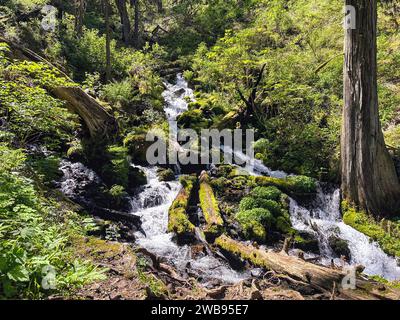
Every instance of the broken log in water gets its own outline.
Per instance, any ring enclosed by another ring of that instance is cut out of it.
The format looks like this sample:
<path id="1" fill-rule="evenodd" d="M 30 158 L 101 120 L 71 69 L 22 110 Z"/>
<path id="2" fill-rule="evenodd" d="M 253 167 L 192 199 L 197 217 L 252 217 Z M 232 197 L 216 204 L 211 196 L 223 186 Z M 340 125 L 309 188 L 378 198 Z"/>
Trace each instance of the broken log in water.
<path id="1" fill-rule="evenodd" d="M 332 269 L 318 265 L 312 264 L 298 258 L 287 255 L 283 253 L 268 252 L 234 240 L 224 235 L 216 239 L 215 244 L 220 248 L 235 254 L 257 266 L 265 268 L 287 276 L 299 282 L 309 285 L 314 288 L 323 292 L 329 292 L 330 294 L 335 290 L 335 297 L 340 296 L 340 298 L 349 299 L 365 300 L 370 299 L 387 299 L 400 300 L 400 291 L 356 275 L 354 290 L 350 289 L 346 290 L 342 287 L 342 281 L 346 278 L 347 274 L 339 270 Z"/>

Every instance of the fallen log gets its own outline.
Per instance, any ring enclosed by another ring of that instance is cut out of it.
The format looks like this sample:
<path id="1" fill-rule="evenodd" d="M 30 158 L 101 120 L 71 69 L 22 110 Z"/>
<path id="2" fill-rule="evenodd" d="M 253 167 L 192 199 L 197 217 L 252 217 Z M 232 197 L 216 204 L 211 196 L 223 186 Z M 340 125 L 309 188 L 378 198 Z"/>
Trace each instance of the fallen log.
<path id="1" fill-rule="evenodd" d="M 92 97 L 78 87 L 55 87 L 48 90 L 57 98 L 67 102 L 67 108 L 72 112 L 77 114 L 82 118 L 86 125 L 92 138 L 109 138 L 117 133 L 118 127 L 116 119 L 111 115 Z"/>
<path id="2" fill-rule="evenodd" d="M 215 244 L 222 249 L 226 250 L 241 257 L 254 265 L 268 269 L 289 277 L 330 295 L 335 291 L 335 298 L 344 298 L 361 300 L 362 299 L 387 299 L 400 300 L 400 291 L 384 286 L 373 281 L 363 279 L 357 275 L 354 289 L 344 289 L 341 282 L 348 276 L 344 272 L 313 264 L 292 256 L 280 253 L 272 252 L 268 252 L 234 240 L 224 235 L 215 240 Z"/>
<path id="3" fill-rule="evenodd" d="M 189 206 L 190 200 L 192 196 L 194 185 L 197 179 L 195 177 L 187 176 L 182 176 L 180 180 L 183 187 L 176 198 L 173 202 L 169 210 L 168 217 L 169 217 L 168 226 L 168 232 L 177 234 L 178 243 L 183 244 L 192 242 L 196 238 L 195 233 L 195 226 L 191 222 L 188 217 L 187 210 Z"/>
<path id="4" fill-rule="evenodd" d="M 61 100 L 66 101 L 68 109 L 72 112 L 79 115 L 83 120 L 92 138 L 97 140 L 111 137 L 117 133 L 118 129 L 117 121 L 112 115 L 108 113 L 104 107 L 88 94 L 79 87 L 73 86 L 68 86 L 64 87 L 58 87 L 46 88 L 52 95 Z M 65 72 L 61 70 L 62 66 L 57 66 L 31 50 L 23 47 L 13 42 L 0 37 L 0 42 L 5 42 L 9 47 L 11 51 L 13 59 L 33 61 L 45 64 L 56 70 L 59 75 L 72 83 L 74 83 Z"/>
<path id="5" fill-rule="evenodd" d="M 256 266 L 263 267 L 269 270 L 284 274 L 307 283 L 316 288 L 331 291 L 334 282 L 341 282 L 345 275 L 345 274 L 339 271 L 308 263 L 300 259 L 279 253 L 271 252 L 267 252 L 263 250 L 254 248 L 254 247 L 234 240 L 224 235 L 223 235 L 216 239 L 215 244 L 219 247 L 238 255 L 244 259 L 249 261 Z"/>
<path id="6" fill-rule="evenodd" d="M 214 238 L 220 234 L 222 230 L 224 223 L 220 213 L 219 206 L 212 188 L 209 182 L 209 177 L 207 173 L 203 171 L 200 177 L 200 184 L 199 193 L 200 205 L 205 219 L 207 224 L 205 231 L 206 236 L 214 236 Z"/>

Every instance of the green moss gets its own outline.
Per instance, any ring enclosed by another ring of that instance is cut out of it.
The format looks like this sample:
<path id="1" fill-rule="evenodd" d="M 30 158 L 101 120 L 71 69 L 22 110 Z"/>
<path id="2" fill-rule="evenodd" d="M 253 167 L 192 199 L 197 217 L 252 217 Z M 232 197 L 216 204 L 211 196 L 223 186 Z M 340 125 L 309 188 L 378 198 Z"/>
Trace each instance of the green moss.
<path id="1" fill-rule="evenodd" d="M 169 217 L 168 232 L 172 232 L 177 234 L 178 235 L 183 235 L 187 233 L 194 233 L 195 229 L 194 225 L 190 222 L 187 216 L 186 209 L 184 208 L 178 207 L 176 208 L 170 208 L 169 213 Z"/>
<path id="2" fill-rule="evenodd" d="M 175 233 L 179 236 L 185 236 L 189 234 L 194 234 L 195 230 L 195 226 L 191 223 L 189 219 L 186 211 L 189 205 L 189 202 L 193 191 L 194 185 L 196 178 L 189 176 L 181 176 L 180 180 L 183 187 L 169 209 L 169 213 L 168 232 Z"/>
<path id="3" fill-rule="evenodd" d="M 257 240 L 263 242 L 266 240 L 267 233 L 267 229 L 271 228 L 274 222 L 274 218 L 269 210 L 260 208 L 250 209 L 252 210 L 241 211 L 237 214 L 235 218 L 239 223 L 241 227 L 246 238 L 250 240 Z"/>
<path id="4" fill-rule="evenodd" d="M 246 197 L 241 200 L 239 207 L 239 211 L 244 211 L 253 209 L 258 208 L 263 208 L 268 210 L 276 217 L 281 215 L 282 211 L 280 206 L 276 201 L 259 198 L 247 197 Z"/>
<path id="5" fill-rule="evenodd" d="M 278 188 L 274 187 L 256 187 L 256 188 L 252 190 L 251 195 L 252 197 L 262 199 L 270 200 L 279 201 L 282 193 Z"/>
<path id="6" fill-rule="evenodd" d="M 294 234 L 295 232 L 295 231 L 292 227 L 292 226 L 290 221 L 291 220 L 284 216 L 280 216 L 276 218 L 276 224 L 275 222 L 276 229 L 284 234 L 288 235 L 289 234 Z"/>
<path id="7" fill-rule="evenodd" d="M 167 182 L 175 180 L 175 174 L 173 170 L 171 169 L 165 169 L 161 168 L 163 169 L 159 169 L 157 173 L 158 176 L 160 181 Z"/>
<path id="8" fill-rule="evenodd" d="M 342 208 L 344 215 L 343 219 L 346 224 L 363 233 L 379 243 L 381 247 L 386 253 L 400 258 L 400 222 L 398 221 L 382 220 L 379 224 L 375 219 L 364 212 L 357 210 L 344 201 L 342 204 Z"/>
<path id="9" fill-rule="evenodd" d="M 215 240 L 215 244 L 221 248 L 251 262 L 253 265 L 266 268 L 266 269 L 270 269 L 270 265 L 268 265 L 267 261 L 262 256 L 263 251 L 254 249 L 250 251 L 248 247 L 241 243 L 233 240 L 225 236 L 221 236 Z"/>
<path id="10" fill-rule="evenodd" d="M 251 177 L 257 185 L 266 187 L 269 186 L 274 186 L 285 192 L 302 193 L 300 194 L 309 193 L 315 193 L 317 188 L 315 180 L 311 178 L 303 176 L 296 176 L 290 177 L 283 179 L 279 178 L 258 176 L 259 177 Z"/>
<path id="11" fill-rule="evenodd" d="M 200 205 L 206 221 L 207 225 L 207 231 L 214 234 L 220 232 L 222 228 L 224 223 L 222 218 L 216 197 L 210 184 L 209 185 L 209 180 L 208 176 L 204 175 L 201 178 L 199 193 Z"/>

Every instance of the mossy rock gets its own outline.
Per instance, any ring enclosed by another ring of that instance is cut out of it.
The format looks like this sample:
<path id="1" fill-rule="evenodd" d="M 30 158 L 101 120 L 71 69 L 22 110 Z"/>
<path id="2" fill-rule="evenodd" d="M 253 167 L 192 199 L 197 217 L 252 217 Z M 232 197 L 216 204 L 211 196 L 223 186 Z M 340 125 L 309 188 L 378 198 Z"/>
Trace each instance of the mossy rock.
<path id="1" fill-rule="evenodd" d="M 269 210 L 261 208 L 257 208 L 249 210 L 243 211 L 238 212 L 235 218 L 239 223 L 244 235 L 247 240 L 254 240 L 264 243 L 266 240 L 267 234 L 267 230 L 270 229 L 275 222 L 275 220 L 273 216 Z"/>
<path id="2" fill-rule="evenodd" d="M 275 227 L 278 231 L 285 235 L 291 235 L 295 234 L 296 231 L 292 228 L 292 225 L 290 221 L 291 220 L 284 216 L 280 216 L 276 218 Z"/>
<path id="3" fill-rule="evenodd" d="M 219 165 L 215 170 L 213 173 L 213 175 L 217 177 L 221 177 L 228 178 L 232 172 L 235 168 L 233 165 L 223 164 L 225 165 Z"/>
<path id="4" fill-rule="evenodd" d="M 160 181 L 165 182 L 167 182 L 174 181 L 176 176 L 173 170 L 169 168 L 168 169 L 162 168 L 161 168 L 157 171 L 157 175 Z"/>
<path id="5" fill-rule="evenodd" d="M 339 257 L 343 256 L 346 257 L 347 261 L 351 261 L 351 253 L 348 242 L 345 240 L 338 238 L 340 237 L 334 236 L 333 235 L 328 239 L 329 245 L 335 254 Z"/>
<path id="6" fill-rule="evenodd" d="M 310 233 L 304 232 L 297 232 L 297 233 L 294 239 L 294 244 L 295 248 L 299 249 L 305 252 L 311 252 L 316 254 L 320 254 L 318 238 L 317 240 L 316 236 Z"/>
<path id="7" fill-rule="evenodd" d="M 154 143 L 150 141 L 146 141 L 146 133 L 131 133 L 126 136 L 123 142 L 124 146 L 127 150 L 128 154 L 132 157 L 132 161 L 136 164 L 148 164 L 147 157 L 147 151 L 149 147 Z"/>
<path id="8" fill-rule="evenodd" d="M 251 177 L 258 186 L 268 187 L 269 186 L 273 186 L 278 188 L 282 191 L 286 193 L 305 194 L 309 194 L 316 193 L 317 189 L 316 181 L 312 178 L 303 176 L 293 176 L 286 178 L 278 178 L 270 177 L 259 176 L 255 177 Z"/>
<path id="9" fill-rule="evenodd" d="M 257 208 L 261 208 L 269 210 L 273 215 L 275 217 L 281 216 L 282 210 L 278 202 L 271 200 L 260 198 L 246 197 L 241 200 L 239 207 L 239 211 L 244 211 L 253 209 Z"/>
<path id="10" fill-rule="evenodd" d="M 193 109 L 195 110 L 190 110 L 183 113 L 177 118 L 179 128 L 184 129 L 192 129 L 198 132 L 202 129 L 209 128 L 212 123 L 212 121 L 204 116 L 202 111 L 199 109 Z"/>
<path id="11" fill-rule="evenodd" d="M 138 168 L 136 168 L 131 166 L 129 167 L 129 171 L 128 178 L 129 176 L 128 188 L 129 190 L 133 190 L 139 187 L 147 184 L 148 182 L 145 172 Z"/>
<path id="12" fill-rule="evenodd" d="M 260 199 L 268 200 L 279 201 L 281 197 L 282 193 L 278 188 L 272 186 L 270 187 L 257 187 L 251 191 L 251 194 L 250 194 L 253 198 Z"/>

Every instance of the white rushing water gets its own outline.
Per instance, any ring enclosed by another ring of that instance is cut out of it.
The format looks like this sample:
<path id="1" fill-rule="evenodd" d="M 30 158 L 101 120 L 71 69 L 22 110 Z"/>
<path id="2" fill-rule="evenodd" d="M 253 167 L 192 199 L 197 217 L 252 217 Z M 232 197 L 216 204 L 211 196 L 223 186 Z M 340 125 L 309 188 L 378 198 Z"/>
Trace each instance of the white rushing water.
<path id="1" fill-rule="evenodd" d="M 171 263 L 179 270 L 185 270 L 188 274 L 193 275 L 203 280 L 204 283 L 214 280 L 220 280 L 226 283 L 236 283 L 248 277 L 248 273 L 240 273 L 233 270 L 224 262 L 211 255 L 201 253 L 194 257 L 190 246 L 178 246 L 173 240 L 173 235 L 167 232 L 168 222 L 168 211 L 177 195 L 180 190 L 181 186 L 178 181 L 168 182 L 160 182 L 157 176 L 157 167 L 149 168 L 138 167 L 145 172 L 148 179 L 148 183 L 140 194 L 132 200 L 132 213 L 141 217 L 142 223 L 142 227 L 146 234 L 137 233 L 137 243 L 151 252 L 167 260 Z M 177 77 L 177 84 L 170 84 L 166 83 L 166 89 L 163 95 L 166 102 L 165 111 L 169 122 L 175 134 L 177 132 L 176 119 L 183 112 L 188 109 L 188 100 L 194 101 L 193 92 L 189 87 L 187 83 L 180 74 Z"/>
<path id="2" fill-rule="evenodd" d="M 295 200 L 291 199 L 290 206 L 291 220 L 294 228 L 301 231 L 305 231 L 314 234 L 318 239 L 322 258 L 320 262 L 330 266 L 332 258 L 339 266 L 342 262 L 334 254 L 329 244 L 329 238 L 333 236 L 347 241 L 351 255 L 350 265 L 363 265 L 365 268 L 364 273 L 368 275 L 378 275 L 390 280 L 396 280 L 400 279 L 400 269 L 395 258 L 389 256 L 382 250 L 378 244 L 362 233 L 345 224 L 342 219 L 340 211 L 340 189 L 336 190 L 332 193 L 324 193 L 320 186 L 315 202 L 314 209 L 307 209 L 300 206 Z"/>

